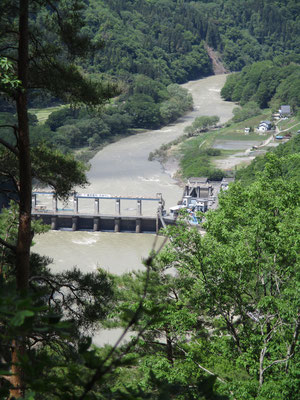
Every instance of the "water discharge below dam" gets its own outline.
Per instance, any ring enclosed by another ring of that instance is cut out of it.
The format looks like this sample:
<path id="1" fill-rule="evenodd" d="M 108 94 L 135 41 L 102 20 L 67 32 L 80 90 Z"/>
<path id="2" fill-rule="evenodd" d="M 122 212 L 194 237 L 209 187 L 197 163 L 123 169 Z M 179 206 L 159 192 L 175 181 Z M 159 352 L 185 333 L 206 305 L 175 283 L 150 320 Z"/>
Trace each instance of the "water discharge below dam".
<path id="1" fill-rule="evenodd" d="M 88 174 L 90 185 L 85 190 L 79 189 L 80 192 L 117 194 L 123 196 L 153 196 L 161 192 L 166 203 L 166 209 L 175 204 L 181 198 L 182 190 L 171 177 L 169 172 L 164 170 L 158 161 L 148 161 L 149 153 L 159 148 L 162 144 L 170 142 L 183 134 L 184 127 L 190 125 L 197 116 L 208 115 L 218 115 L 222 123 L 231 118 L 234 104 L 223 101 L 220 97 L 220 91 L 226 80 L 226 75 L 216 75 L 203 79 L 189 82 L 183 85 L 190 91 L 194 100 L 194 110 L 186 115 L 175 123 L 159 130 L 149 131 L 125 138 L 104 148 L 91 161 L 91 168 Z M 142 258 L 147 256 L 154 243 L 154 235 L 148 234 L 136 234 L 128 233 L 51 231 L 46 234 L 34 237 L 35 244 L 33 251 L 53 258 L 53 271 L 59 271 L 77 266 L 83 271 L 88 272 L 101 267 L 114 274 L 118 274 L 142 268 Z M 114 335 L 110 334 L 110 339 L 114 341 Z M 136 210 L 130 210 L 131 205 L 128 205 L 128 212 Z"/>

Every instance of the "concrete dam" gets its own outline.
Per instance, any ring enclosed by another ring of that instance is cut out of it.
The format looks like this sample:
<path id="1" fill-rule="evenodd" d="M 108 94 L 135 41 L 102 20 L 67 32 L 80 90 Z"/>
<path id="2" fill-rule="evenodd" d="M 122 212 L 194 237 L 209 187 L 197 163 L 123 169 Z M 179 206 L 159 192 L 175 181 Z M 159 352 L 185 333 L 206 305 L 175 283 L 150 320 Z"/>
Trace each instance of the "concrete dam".
<path id="1" fill-rule="evenodd" d="M 68 209 L 58 209 L 58 201 L 54 192 L 33 192 L 32 201 L 32 218 L 41 220 L 45 224 L 50 225 L 52 230 L 70 230 L 74 231 L 78 230 L 120 232 L 127 232 L 144 233 L 142 232 L 156 233 L 166 225 L 175 224 L 175 220 L 171 218 L 163 218 L 164 201 L 160 192 L 154 197 L 139 197 L 127 196 L 127 197 L 98 194 L 79 194 L 74 192 L 71 200 L 72 208 Z M 115 202 L 115 213 L 111 214 L 104 214 L 100 212 L 100 200 L 107 200 Z M 123 214 L 121 206 L 124 200 L 136 203 L 136 215 L 132 216 Z M 146 216 L 142 214 L 142 206 L 143 202 L 157 202 L 156 214 Z M 80 199 L 92 199 L 94 203 L 94 209 L 83 212 L 79 211 L 79 205 Z M 40 199 L 46 196 L 51 198 L 52 207 L 46 204 L 40 204 Z"/>

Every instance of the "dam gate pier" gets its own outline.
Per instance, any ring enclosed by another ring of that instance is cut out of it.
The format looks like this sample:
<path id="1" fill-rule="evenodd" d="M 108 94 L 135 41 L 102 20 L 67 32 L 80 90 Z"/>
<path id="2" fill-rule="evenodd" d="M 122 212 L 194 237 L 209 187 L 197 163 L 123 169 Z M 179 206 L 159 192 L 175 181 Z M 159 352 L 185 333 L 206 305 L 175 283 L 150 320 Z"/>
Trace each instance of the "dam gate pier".
<path id="1" fill-rule="evenodd" d="M 101 194 L 81 194 L 74 192 L 72 198 L 71 196 L 67 204 L 71 204 L 71 208 L 58 209 L 58 200 L 54 192 L 39 192 L 35 191 L 32 196 L 32 215 L 33 219 L 39 219 L 45 224 L 50 225 L 52 230 L 58 230 L 63 229 L 75 231 L 80 230 L 96 231 L 129 232 L 141 233 L 146 232 L 157 233 L 164 225 L 162 218 L 164 203 L 161 193 L 157 193 L 155 197 L 116 196 Z M 115 203 L 115 212 L 112 214 L 105 214 L 101 213 L 101 200 L 108 200 Z M 144 202 L 157 202 L 156 214 L 145 216 L 142 212 L 142 207 Z M 136 211 L 136 215 L 128 215 L 122 212 L 122 202 L 125 201 L 135 202 L 136 208 L 132 209 Z M 80 202 L 84 199 L 93 199 L 94 205 L 90 209 L 80 212 Z M 43 203 L 39 201 L 43 197 Z M 169 220 L 169 224 L 174 222 Z"/>

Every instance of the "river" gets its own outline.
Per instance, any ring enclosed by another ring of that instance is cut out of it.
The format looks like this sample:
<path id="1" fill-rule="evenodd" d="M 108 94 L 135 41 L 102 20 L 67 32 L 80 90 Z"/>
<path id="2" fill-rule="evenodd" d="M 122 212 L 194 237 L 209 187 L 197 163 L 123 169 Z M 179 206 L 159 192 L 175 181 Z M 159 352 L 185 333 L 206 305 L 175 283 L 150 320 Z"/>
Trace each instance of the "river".
<path id="1" fill-rule="evenodd" d="M 184 127 L 189 126 L 197 116 L 208 115 L 219 115 L 221 123 L 231 118 L 234 104 L 223 101 L 220 97 L 220 91 L 226 80 L 226 75 L 216 75 L 203 79 L 189 82 L 183 85 L 192 94 L 194 102 L 194 110 L 190 112 L 173 124 L 158 130 L 149 131 L 125 138 L 104 148 L 91 161 L 91 168 L 88 174 L 89 186 L 79 192 L 125 195 L 148 196 L 154 197 L 158 192 L 162 194 L 166 202 L 166 209 L 176 204 L 181 197 L 183 191 L 157 161 L 148 162 L 148 155 L 152 151 L 182 135 Z M 114 274 L 118 274 L 142 268 L 142 258 L 147 256 L 154 243 L 154 235 L 146 234 L 90 232 L 51 231 L 34 238 L 35 244 L 33 250 L 43 255 L 47 255 L 53 259 L 52 269 L 56 272 L 76 266 L 86 272 L 93 271 L 101 267 Z M 135 204 L 125 204 L 126 212 L 135 213 Z M 143 205 L 143 214 L 153 213 L 152 206 Z"/>

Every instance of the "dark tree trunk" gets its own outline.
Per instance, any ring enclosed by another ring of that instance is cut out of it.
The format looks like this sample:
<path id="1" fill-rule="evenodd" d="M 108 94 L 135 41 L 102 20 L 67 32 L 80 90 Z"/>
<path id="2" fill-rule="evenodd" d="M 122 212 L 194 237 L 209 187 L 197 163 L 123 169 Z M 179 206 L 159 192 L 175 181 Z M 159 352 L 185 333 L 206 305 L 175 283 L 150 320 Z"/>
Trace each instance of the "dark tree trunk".
<path id="1" fill-rule="evenodd" d="M 169 331 L 169 330 L 166 326 L 165 329 L 166 338 L 167 346 L 167 356 L 168 360 L 173 367 L 174 362 L 173 353 L 173 346 Z"/>
<path id="2" fill-rule="evenodd" d="M 19 226 L 17 244 L 17 259 L 16 263 L 17 271 L 17 289 L 23 293 L 26 293 L 28 287 L 29 271 L 29 262 L 31 239 L 31 198 L 32 194 L 31 175 L 30 145 L 29 136 L 29 130 L 27 104 L 28 70 L 28 0 L 20 0 L 19 38 L 18 76 L 18 78 L 22 83 L 22 88 L 18 91 L 17 100 L 18 128 L 19 169 L 20 176 L 19 181 L 19 195 L 20 199 L 19 214 Z"/>
<path id="3" fill-rule="evenodd" d="M 18 125 L 18 136 L 19 164 L 19 222 L 18 235 L 16 249 L 16 284 L 18 292 L 25 297 L 28 289 L 29 275 L 29 268 L 31 237 L 31 207 L 32 185 L 30 151 L 29 130 L 27 104 L 28 72 L 28 45 L 29 39 L 28 28 L 29 0 L 19 0 L 19 35 L 18 58 L 18 78 L 21 82 L 21 87 L 18 91 L 16 101 L 17 105 Z M 24 380 L 23 378 L 24 372 L 20 364 L 20 357 L 25 351 L 24 336 L 21 335 L 12 342 L 12 371 L 14 375 L 12 383 L 14 387 L 11 391 L 10 396 L 17 398 L 22 397 L 25 392 Z"/>
<path id="4" fill-rule="evenodd" d="M 13 387 L 10 391 L 10 394 L 9 398 L 16 398 L 23 397 L 25 393 L 24 381 L 23 376 L 23 371 L 19 363 L 20 355 L 24 353 L 24 346 L 16 340 L 13 340 L 11 346 L 11 354 L 12 366 L 11 371 L 13 375 L 9 377 L 9 381 Z"/>

